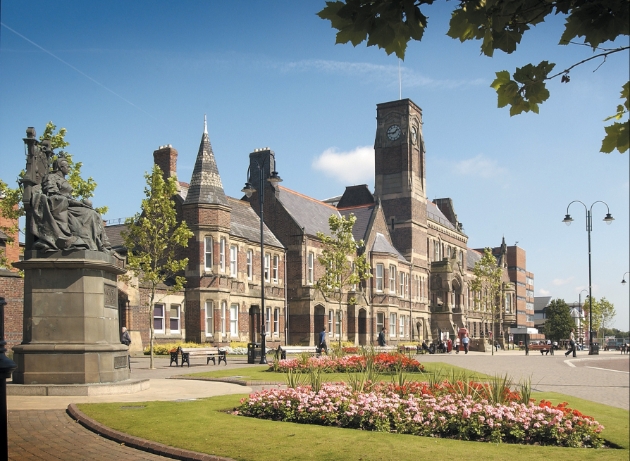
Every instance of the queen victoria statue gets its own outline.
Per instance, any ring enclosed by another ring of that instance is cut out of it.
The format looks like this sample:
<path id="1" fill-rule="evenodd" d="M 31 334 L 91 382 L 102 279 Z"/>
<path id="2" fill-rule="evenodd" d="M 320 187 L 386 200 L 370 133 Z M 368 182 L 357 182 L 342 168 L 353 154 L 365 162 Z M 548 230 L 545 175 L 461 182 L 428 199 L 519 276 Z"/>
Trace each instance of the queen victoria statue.
<path id="1" fill-rule="evenodd" d="M 41 185 L 41 189 L 35 191 L 32 195 L 32 217 L 30 225 L 35 239 L 32 249 L 48 251 L 80 249 L 98 251 L 109 252 L 110 246 L 105 233 L 100 215 L 93 209 L 89 200 L 79 201 L 72 197 L 72 188 L 66 177 L 69 171 L 69 164 L 64 155 L 60 154 L 57 159 L 53 162 L 52 171 L 44 176 Z"/>
<path id="2" fill-rule="evenodd" d="M 38 141 L 33 128 L 28 128 L 24 141 L 27 147 L 26 170 L 22 179 L 23 191 L 22 200 L 26 214 L 25 249 L 23 260 L 13 264 L 24 271 L 23 341 L 13 348 L 17 369 L 13 374 L 13 383 L 46 385 L 89 384 L 113 383 L 129 379 L 128 347 L 119 341 L 119 307 L 117 277 L 125 272 L 123 259 L 112 250 L 107 238 L 101 216 L 87 199 L 81 200 L 73 197 L 71 184 L 66 177 L 69 172 L 69 160 L 62 151 L 55 155 L 48 140 Z"/>

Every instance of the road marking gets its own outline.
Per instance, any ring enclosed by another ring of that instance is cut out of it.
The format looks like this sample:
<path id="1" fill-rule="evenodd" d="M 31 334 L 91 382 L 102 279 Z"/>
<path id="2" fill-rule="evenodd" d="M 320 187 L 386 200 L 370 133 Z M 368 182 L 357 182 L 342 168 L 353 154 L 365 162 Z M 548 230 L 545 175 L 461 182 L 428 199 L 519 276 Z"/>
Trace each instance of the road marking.
<path id="1" fill-rule="evenodd" d="M 609 369 L 604 368 L 596 367 L 585 366 L 585 368 L 588 368 L 602 370 L 607 371 L 618 372 L 623 373 L 630 374 L 630 372 L 617 370 Z M 573 364 L 572 366 L 574 366 Z"/>

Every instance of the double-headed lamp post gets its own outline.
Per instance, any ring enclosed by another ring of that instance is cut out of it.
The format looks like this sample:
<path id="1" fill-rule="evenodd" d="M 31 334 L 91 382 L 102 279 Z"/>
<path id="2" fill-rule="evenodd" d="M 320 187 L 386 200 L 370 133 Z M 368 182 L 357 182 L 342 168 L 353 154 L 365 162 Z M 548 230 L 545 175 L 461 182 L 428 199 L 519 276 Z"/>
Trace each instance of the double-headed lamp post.
<path id="1" fill-rule="evenodd" d="M 589 283 L 589 355 L 597 354 L 595 353 L 593 346 L 592 310 L 592 291 L 591 258 L 591 242 L 592 220 L 592 209 L 595 204 L 600 203 L 604 204 L 607 208 L 607 213 L 603 221 L 610 225 L 614 219 L 610 213 L 607 203 L 600 201 L 593 202 L 589 208 L 582 202 L 578 200 L 573 200 L 567 207 L 567 213 L 562 222 L 568 225 L 570 225 L 573 220 L 569 214 L 569 207 L 574 203 L 580 203 L 584 206 L 586 213 L 586 228 L 588 236 L 588 261 Z"/>
<path id="2" fill-rule="evenodd" d="M 258 189 L 260 225 L 260 243 L 261 265 L 261 354 L 260 364 L 267 364 L 266 353 L 266 338 L 265 285 L 265 265 L 264 242 L 264 200 L 265 180 L 269 181 L 273 186 L 282 181 L 275 169 L 275 157 L 273 152 L 267 148 L 254 150 L 260 154 L 257 158 L 252 157 L 252 161 L 248 170 L 248 179 L 242 191 L 249 199 Z M 251 170 L 253 165 L 257 168 L 259 182 L 257 190 L 252 183 Z M 266 174 L 265 165 L 271 166 L 271 159 L 273 159 L 274 171 L 271 172 L 268 178 L 265 178 Z"/>
<path id="3" fill-rule="evenodd" d="M 580 318 L 579 316 L 580 322 L 580 329 L 579 327 L 581 337 L 583 341 L 583 324 L 582 326 L 583 320 L 583 308 L 581 302 L 581 294 L 584 292 L 588 293 L 588 290 L 584 289 L 579 292 L 578 297 L 579 312 Z"/>

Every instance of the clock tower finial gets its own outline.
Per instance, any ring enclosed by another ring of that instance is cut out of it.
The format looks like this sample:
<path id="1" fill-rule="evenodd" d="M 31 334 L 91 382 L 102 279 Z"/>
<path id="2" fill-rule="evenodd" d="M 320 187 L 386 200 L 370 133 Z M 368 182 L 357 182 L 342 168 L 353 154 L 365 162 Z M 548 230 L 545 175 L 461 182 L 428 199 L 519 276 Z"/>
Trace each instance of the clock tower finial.
<path id="1" fill-rule="evenodd" d="M 204 134 L 208 134 L 207 127 L 207 121 L 206 114 L 204 114 Z"/>

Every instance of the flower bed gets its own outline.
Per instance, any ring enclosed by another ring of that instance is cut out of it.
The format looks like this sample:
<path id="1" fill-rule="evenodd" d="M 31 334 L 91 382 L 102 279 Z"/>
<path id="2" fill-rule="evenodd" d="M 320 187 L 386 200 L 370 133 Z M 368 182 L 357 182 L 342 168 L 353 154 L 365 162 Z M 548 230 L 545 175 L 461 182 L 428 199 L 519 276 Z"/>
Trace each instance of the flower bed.
<path id="1" fill-rule="evenodd" d="M 262 391 L 250 395 L 248 399 L 243 399 L 234 414 L 272 420 L 390 432 L 425 436 L 477 441 L 548 445 L 572 447 L 599 447 L 603 443 L 600 433 L 604 428 L 592 418 L 567 407 L 566 403 L 555 406 L 547 401 L 523 403 L 517 401 L 518 394 L 510 391 L 503 404 L 492 403 L 484 397 L 488 386 L 478 383 L 459 384 L 460 391 L 464 386 L 470 393 L 457 392 L 453 385 L 446 382 L 432 386 L 425 383 L 408 383 L 402 386 L 382 383 L 369 386 L 368 391 L 354 393 L 349 385 L 342 383 L 324 383 L 318 393 L 312 391 L 310 385 L 284 389 L 276 388 Z"/>
<path id="2" fill-rule="evenodd" d="M 276 363 L 270 363 L 270 367 L 274 371 L 285 373 L 290 370 L 307 370 L 311 368 L 319 368 L 323 372 L 356 372 L 365 369 L 369 359 L 363 355 L 356 355 L 333 358 L 328 356 L 310 357 L 308 359 L 298 358 L 280 360 Z M 416 360 L 399 353 L 380 353 L 375 355 L 371 358 L 377 371 L 382 372 L 393 372 L 400 369 L 411 372 L 423 372 L 425 367 Z"/>

